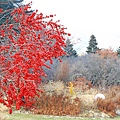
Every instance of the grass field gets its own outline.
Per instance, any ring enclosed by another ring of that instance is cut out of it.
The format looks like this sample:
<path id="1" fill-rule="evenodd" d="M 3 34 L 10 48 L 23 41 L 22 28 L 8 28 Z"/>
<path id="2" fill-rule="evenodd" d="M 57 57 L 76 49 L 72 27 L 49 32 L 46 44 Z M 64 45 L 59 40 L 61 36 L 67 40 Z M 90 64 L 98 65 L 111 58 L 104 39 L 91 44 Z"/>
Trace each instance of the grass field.
<path id="1" fill-rule="evenodd" d="M 113 118 L 83 118 L 77 117 L 63 116 L 53 116 L 43 115 L 39 115 L 25 114 L 21 113 L 23 114 L 19 113 L 14 113 L 10 115 L 5 115 L 7 116 L 2 119 L 5 120 L 102 120 L 100 119 L 105 120 L 113 120 L 113 119 Z M 114 119 L 115 120 L 120 120 L 120 117 L 118 117 L 114 118 Z"/>

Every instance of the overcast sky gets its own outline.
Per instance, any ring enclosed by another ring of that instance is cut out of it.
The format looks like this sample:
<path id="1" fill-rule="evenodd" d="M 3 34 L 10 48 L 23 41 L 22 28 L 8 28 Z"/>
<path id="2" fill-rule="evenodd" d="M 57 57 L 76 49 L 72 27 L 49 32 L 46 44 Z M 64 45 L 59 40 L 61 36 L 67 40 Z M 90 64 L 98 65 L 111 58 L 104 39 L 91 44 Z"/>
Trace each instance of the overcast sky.
<path id="1" fill-rule="evenodd" d="M 67 31 L 71 33 L 73 38 L 73 40 L 75 40 L 79 37 L 81 41 L 74 47 L 81 52 L 85 52 L 88 45 L 89 40 L 91 35 L 94 34 L 98 43 L 98 47 L 101 48 L 107 48 L 111 47 L 115 49 L 117 49 L 120 45 L 120 0 L 32 0 L 33 2 L 32 8 L 35 9 L 37 9 L 45 15 L 56 14 L 57 16 L 53 19 L 58 20 L 62 21 L 60 23 L 64 25 L 64 26 L 68 28 Z M 32 1 L 30 0 L 23 0 L 26 1 Z"/>

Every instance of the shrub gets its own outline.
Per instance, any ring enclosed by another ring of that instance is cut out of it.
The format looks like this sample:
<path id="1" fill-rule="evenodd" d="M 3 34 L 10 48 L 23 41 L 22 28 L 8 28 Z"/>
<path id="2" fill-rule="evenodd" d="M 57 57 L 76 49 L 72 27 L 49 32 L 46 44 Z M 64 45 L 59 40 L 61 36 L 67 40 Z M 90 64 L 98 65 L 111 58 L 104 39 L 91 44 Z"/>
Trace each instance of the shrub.
<path id="1" fill-rule="evenodd" d="M 57 81 L 50 81 L 46 84 L 41 84 L 41 85 L 43 89 L 46 93 L 47 94 L 51 94 L 49 95 L 56 93 L 57 95 L 61 94 L 65 94 L 66 93 L 66 89 L 65 91 L 66 86 L 64 85 L 63 81 L 59 81 L 61 80 Z"/>
<path id="2" fill-rule="evenodd" d="M 76 90 L 78 91 L 81 90 L 79 91 L 84 92 L 91 89 L 89 88 L 92 88 L 92 85 L 90 81 L 86 80 L 86 78 L 82 77 L 80 78 L 78 78 L 73 81 L 73 84 Z"/>
<path id="3" fill-rule="evenodd" d="M 60 62 L 56 61 L 58 60 L 54 60 L 53 64 L 51 66 L 51 71 L 46 69 L 45 71 L 47 71 L 46 74 L 48 74 L 48 81 L 52 79 L 52 80 L 56 81 L 61 79 L 66 83 L 72 81 L 73 81 L 77 78 L 81 78 L 84 77 L 92 83 L 92 85 L 97 86 L 99 86 L 99 88 L 104 88 L 111 85 L 120 85 L 120 76 L 119 78 L 120 72 L 120 59 L 117 59 L 113 57 L 105 57 L 105 58 L 98 54 L 91 54 L 82 56 L 74 57 L 69 58 L 71 59 L 67 58 L 62 60 L 64 61 Z M 105 53 L 104 55 L 106 55 Z"/>
<path id="4" fill-rule="evenodd" d="M 89 54 L 91 55 L 87 55 L 79 57 L 78 57 L 76 61 L 72 64 L 71 71 L 73 71 L 74 74 L 70 74 L 72 75 L 76 74 L 74 73 L 76 70 L 76 73 L 81 75 L 81 77 L 85 77 L 87 80 L 91 81 L 92 84 L 96 86 L 101 86 L 99 87 L 105 88 L 106 86 L 115 85 L 119 85 L 120 83 L 120 77 L 119 79 L 120 71 L 120 60 L 118 59 L 110 58 L 104 59 L 102 58 L 98 55 L 97 54 L 93 55 Z"/>
<path id="5" fill-rule="evenodd" d="M 67 96 L 63 96 L 61 93 L 60 95 L 54 94 L 50 95 L 46 95 L 46 93 L 42 93 L 41 96 L 41 98 L 37 98 L 37 101 L 35 105 L 37 109 L 35 110 L 35 114 L 50 115 L 63 115 L 61 116 L 67 115 L 78 116 L 80 114 L 81 110 L 81 102 L 79 98 L 75 98 L 74 101 L 70 101 L 72 100 Z"/>
<path id="6" fill-rule="evenodd" d="M 0 103 L 2 103 L 8 107 L 9 107 L 9 113 L 12 113 L 12 106 L 15 105 L 17 110 L 18 110 L 22 107 L 20 106 L 27 107 L 32 107 L 35 101 L 34 99 L 37 94 L 42 91 L 38 89 L 38 86 L 41 82 L 41 76 L 46 76 L 45 72 L 44 74 L 43 66 L 49 68 L 51 68 L 45 64 L 47 60 L 48 62 L 49 60 L 52 65 L 52 58 L 57 58 L 65 54 L 63 47 L 65 47 L 65 35 L 71 35 L 64 31 L 65 29 L 63 26 L 58 23 L 58 21 L 54 22 L 51 18 L 55 16 L 53 15 L 47 16 L 43 16 L 43 14 L 38 12 L 37 10 L 30 14 L 26 14 L 26 11 L 29 11 L 30 7 L 30 4 L 23 6 L 22 6 L 13 10 L 11 14 L 14 17 L 9 20 L 8 19 L 5 23 L 0 26 Z M 12 20 L 12 24 L 7 24 L 11 21 Z M 4 12 L 5 11 L 0 11 L 0 12 Z"/>
<path id="7" fill-rule="evenodd" d="M 47 77 L 44 77 L 42 81 L 43 81 L 44 84 L 45 81 L 48 82 L 52 80 L 53 81 L 59 81 L 59 80 L 64 82 L 65 83 L 69 82 L 69 79 L 71 75 L 71 68 L 72 64 L 71 66 L 71 60 L 69 60 L 74 58 L 75 57 L 71 57 L 69 58 L 60 58 L 62 59 L 61 63 L 59 60 L 55 59 L 53 59 L 53 64 L 48 63 L 50 62 L 45 63 L 49 66 L 50 66 L 51 69 L 46 69 L 45 67 L 43 68 L 45 72 L 47 75 Z"/>
<path id="8" fill-rule="evenodd" d="M 62 62 L 58 64 L 57 68 L 55 73 L 54 80 L 60 80 L 65 82 L 66 84 L 68 77 L 68 73 L 69 75 L 70 69 L 69 62 L 67 60 L 63 60 Z"/>

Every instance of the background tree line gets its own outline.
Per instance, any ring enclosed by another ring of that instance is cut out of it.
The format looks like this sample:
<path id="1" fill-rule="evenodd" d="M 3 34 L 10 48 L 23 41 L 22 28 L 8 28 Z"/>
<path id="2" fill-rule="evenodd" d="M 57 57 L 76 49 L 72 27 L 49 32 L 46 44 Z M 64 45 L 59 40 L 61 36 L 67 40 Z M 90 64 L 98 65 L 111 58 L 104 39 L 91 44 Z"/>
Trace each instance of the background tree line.
<path id="1" fill-rule="evenodd" d="M 53 59 L 53 64 L 50 64 L 48 60 L 47 65 L 48 63 L 51 67 L 51 69 L 43 68 L 45 71 L 47 75 L 46 81 L 53 80 L 62 80 L 66 82 L 69 81 L 73 80 L 72 76 L 87 77 L 85 78 L 89 80 L 95 85 L 101 85 L 103 86 L 113 84 L 120 84 L 119 73 L 120 75 L 120 70 L 119 68 L 120 64 L 120 60 L 116 58 L 118 57 L 116 56 L 120 57 L 120 47 L 118 48 L 116 52 L 114 52 L 110 49 L 107 50 L 98 48 L 98 44 L 95 36 L 91 34 L 88 47 L 86 49 L 87 54 L 83 56 L 78 56 L 77 51 L 76 52 L 73 48 L 73 44 L 72 44 L 70 39 L 68 37 L 66 40 L 66 47 L 63 48 L 66 53 L 66 55 L 62 56 L 62 62 L 58 62 L 60 61 L 56 59 Z M 17 7 L 19 7 L 23 5 L 23 3 L 22 5 L 23 0 L 0 0 L 0 9 L 3 9 L 3 11 L 0 15 L 0 25 L 4 24 L 6 20 L 10 19 L 10 22 L 14 22 L 11 24 L 15 24 L 13 23 L 16 22 L 11 20 L 13 16 L 10 15 L 11 11 Z M 32 10 L 27 12 L 25 13 L 27 14 L 31 13 L 34 11 Z M 0 44 L 4 43 L 3 42 L 1 38 L 0 40 Z M 13 28 L 13 29 L 17 31 L 17 29 Z"/>

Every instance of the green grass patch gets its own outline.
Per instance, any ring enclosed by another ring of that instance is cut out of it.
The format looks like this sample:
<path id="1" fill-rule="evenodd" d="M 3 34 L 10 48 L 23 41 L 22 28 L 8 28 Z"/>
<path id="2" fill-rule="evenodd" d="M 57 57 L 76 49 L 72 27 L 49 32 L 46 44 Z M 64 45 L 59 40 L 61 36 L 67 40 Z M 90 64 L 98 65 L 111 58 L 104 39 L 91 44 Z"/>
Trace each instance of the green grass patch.
<path id="1" fill-rule="evenodd" d="M 77 120 L 102 120 L 100 119 L 105 120 L 113 120 L 113 119 L 114 118 L 83 118 L 77 117 L 63 116 L 56 116 L 44 115 L 40 115 L 26 114 L 17 113 L 13 113 L 13 114 L 6 116 L 7 117 L 3 120 L 74 120 L 72 119 Z M 115 118 L 114 119 L 114 120 L 119 120 L 120 120 L 120 116 L 119 116 Z"/>

